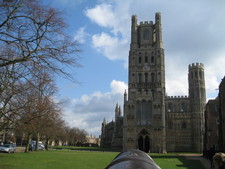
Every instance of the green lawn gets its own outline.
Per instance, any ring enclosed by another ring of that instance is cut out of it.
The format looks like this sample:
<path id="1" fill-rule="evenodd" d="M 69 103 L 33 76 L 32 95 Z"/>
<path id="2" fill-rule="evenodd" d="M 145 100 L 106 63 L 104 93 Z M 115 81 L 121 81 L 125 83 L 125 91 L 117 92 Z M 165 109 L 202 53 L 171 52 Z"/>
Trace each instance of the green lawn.
<path id="1" fill-rule="evenodd" d="M 34 152 L 28 153 L 24 153 L 6 154 L 0 153 L 0 168 L 3 169 L 104 169 L 112 160 L 118 153 L 114 152 L 99 152 L 81 151 L 59 150 L 52 150 L 50 151 Z M 155 154 L 151 155 L 151 156 L 159 166 L 163 169 L 205 169 L 201 165 L 199 161 L 191 160 L 186 160 L 185 157 L 173 155 L 173 154 L 160 155 L 160 154 L 155 155 Z"/>
<path id="2" fill-rule="evenodd" d="M 25 153 L 5 154 L 0 153 L 0 168 L 3 169 L 99 169 L 103 169 L 106 165 L 110 163 L 111 161 L 118 153 L 100 152 L 77 151 L 70 151 L 62 150 L 60 151 L 54 150 L 50 151 L 34 152 L 29 153 Z"/>
<path id="3" fill-rule="evenodd" d="M 106 150 L 104 151 L 108 151 L 112 150 L 108 148 L 104 148 L 104 149 L 100 147 L 86 147 L 72 146 L 52 146 L 48 148 L 55 149 L 59 149 L 57 150 L 61 149 L 62 151 L 62 149 L 66 150 L 70 149 L 69 150 L 73 149 L 71 150 L 84 150 L 97 151 L 101 151 Z"/>
<path id="4" fill-rule="evenodd" d="M 205 169 L 202 165 L 200 161 L 196 160 L 187 160 L 186 157 L 182 156 L 179 156 L 175 154 L 150 154 L 150 155 L 153 159 L 161 168 L 162 169 Z"/>

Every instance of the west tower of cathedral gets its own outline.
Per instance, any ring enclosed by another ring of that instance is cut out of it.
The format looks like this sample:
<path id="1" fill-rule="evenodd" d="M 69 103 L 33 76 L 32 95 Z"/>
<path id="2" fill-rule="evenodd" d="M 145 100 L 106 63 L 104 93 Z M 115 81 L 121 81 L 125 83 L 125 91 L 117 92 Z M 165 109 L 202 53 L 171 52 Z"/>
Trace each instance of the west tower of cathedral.
<path id="1" fill-rule="evenodd" d="M 206 100 L 205 92 L 204 69 L 204 65 L 198 63 L 189 65 L 188 81 L 189 85 L 189 96 L 167 96 L 165 86 L 165 63 L 162 37 L 161 14 L 156 12 L 155 17 L 155 23 L 148 21 L 137 23 L 137 16 L 133 15 L 131 22 L 131 39 L 129 55 L 128 82 L 128 91 L 124 93 L 124 103 L 123 116 L 117 104 L 115 112 L 116 115 L 114 125 L 111 123 L 103 125 L 102 131 L 102 141 L 111 140 L 110 147 L 116 149 L 126 150 L 131 149 L 139 149 L 147 152 L 184 151 L 190 151 L 201 152 L 203 147 L 204 108 Z M 110 131 L 106 131 L 107 125 L 114 126 L 113 133 L 108 138 L 104 137 Z M 103 147 L 107 147 L 105 144 Z"/>
<path id="2" fill-rule="evenodd" d="M 153 135 L 159 135 L 160 137 L 160 149 L 165 149 L 165 75 L 164 52 L 162 40 L 161 17 L 159 13 L 156 13 L 154 25 L 153 22 L 142 22 L 138 25 L 136 16 L 132 16 L 131 37 L 131 42 L 129 54 L 128 90 L 128 99 L 124 103 L 124 113 L 123 136 L 123 149 L 125 150 L 133 148 L 138 148 L 145 151 L 155 149 L 154 145 L 159 142 L 159 140 Z"/>

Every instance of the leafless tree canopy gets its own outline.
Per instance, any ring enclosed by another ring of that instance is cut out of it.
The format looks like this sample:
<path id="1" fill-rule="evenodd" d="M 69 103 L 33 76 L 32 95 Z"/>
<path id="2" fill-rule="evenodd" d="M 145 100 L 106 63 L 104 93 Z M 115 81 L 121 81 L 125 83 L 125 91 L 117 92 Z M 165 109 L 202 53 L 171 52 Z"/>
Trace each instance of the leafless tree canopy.
<path id="1" fill-rule="evenodd" d="M 69 74 L 63 70 L 67 66 L 80 66 L 77 62 L 77 57 L 76 53 L 79 51 L 77 43 L 73 41 L 73 38 L 66 34 L 65 31 L 66 25 L 62 17 L 62 13 L 52 8 L 47 7 L 42 5 L 35 0 L 2 0 L 0 6 L 0 47 L 0 67 L 4 67 L 10 65 L 18 63 L 22 65 L 31 71 L 38 66 L 49 70 L 55 73 L 59 73 L 68 76 Z"/>
<path id="2" fill-rule="evenodd" d="M 64 125 L 64 122 L 61 118 L 61 113 L 53 99 L 52 99 L 55 93 L 55 86 L 53 85 L 52 74 L 60 75 L 74 80 L 70 73 L 67 71 L 68 67 L 73 68 L 79 66 L 77 53 L 79 52 L 78 45 L 66 32 L 66 26 L 62 13 L 54 9 L 43 5 L 37 0 L 1 0 L 0 3 L 0 132 L 19 125 L 27 134 L 34 133 L 43 134 L 47 137 L 53 137 L 48 131 L 53 131 L 53 129 Z M 40 128 L 45 126 L 44 132 Z"/>

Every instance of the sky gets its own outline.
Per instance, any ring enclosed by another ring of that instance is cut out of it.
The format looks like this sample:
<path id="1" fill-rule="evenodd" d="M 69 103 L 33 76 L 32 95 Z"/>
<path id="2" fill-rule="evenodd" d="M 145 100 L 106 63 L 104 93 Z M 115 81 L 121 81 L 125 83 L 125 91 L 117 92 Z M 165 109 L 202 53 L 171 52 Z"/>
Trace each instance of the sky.
<path id="1" fill-rule="evenodd" d="M 188 65 L 192 63 L 203 63 L 205 70 L 206 91 L 207 99 L 215 98 L 218 94 L 218 87 L 225 74 L 225 12 L 224 8 L 225 4 L 225 0 L 187 0 L 118 0 L 46 0 L 44 3 L 63 12 L 65 21 L 68 25 L 67 32 L 71 37 L 79 43 L 79 49 L 82 51 L 78 54 L 80 58 L 79 63 L 83 66 L 74 69 L 72 73 L 79 82 L 78 84 L 63 78 L 57 78 L 57 84 L 59 91 L 57 99 L 65 101 L 62 107 L 64 118 L 69 126 L 84 129 L 91 135 L 98 137 L 101 133 L 101 124 L 104 118 L 109 122 L 114 120 L 114 112 L 117 102 L 123 109 L 123 95 L 128 83 L 128 56 L 130 40 L 131 15 L 137 15 L 139 24 L 142 21 L 151 21 L 155 22 L 155 12 L 161 12 L 162 22 L 162 33 L 163 45 L 165 53 L 166 81 L 166 91 L 168 96 L 175 96 L 188 95 Z"/>

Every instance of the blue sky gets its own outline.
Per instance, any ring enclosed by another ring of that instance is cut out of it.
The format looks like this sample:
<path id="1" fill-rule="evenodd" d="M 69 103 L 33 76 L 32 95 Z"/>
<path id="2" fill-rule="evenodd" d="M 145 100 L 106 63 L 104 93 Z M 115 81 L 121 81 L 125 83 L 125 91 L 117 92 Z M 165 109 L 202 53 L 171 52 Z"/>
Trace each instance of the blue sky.
<path id="1" fill-rule="evenodd" d="M 93 0 L 48 0 L 43 3 L 63 11 L 65 20 L 68 24 L 67 32 L 71 37 L 79 42 L 81 51 L 79 54 L 81 67 L 72 72 L 81 84 L 77 84 L 62 78 L 57 78 L 57 85 L 59 89 L 59 93 L 57 99 L 67 100 L 63 107 L 64 118 L 70 126 L 75 127 L 83 128 L 90 134 L 98 136 L 101 130 L 101 125 L 103 118 L 110 122 L 114 117 L 114 111 L 117 101 L 122 108 L 123 104 L 123 94 L 125 89 L 127 89 L 127 79 L 128 73 L 127 66 L 130 38 L 131 15 L 135 14 L 138 18 L 138 22 L 145 21 L 155 21 L 155 12 L 161 12 L 162 18 L 163 36 L 166 64 L 166 91 L 169 96 L 180 95 L 188 95 L 188 90 L 187 77 L 189 64 L 199 62 L 205 64 L 205 74 L 207 98 L 216 98 L 218 86 L 225 74 L 225 70 L 224 66 L 225 62 L 225 11 L 223 8 L 225 4 L 225 0 L 189 0 L 187 1 L 175 0 Z"/>

